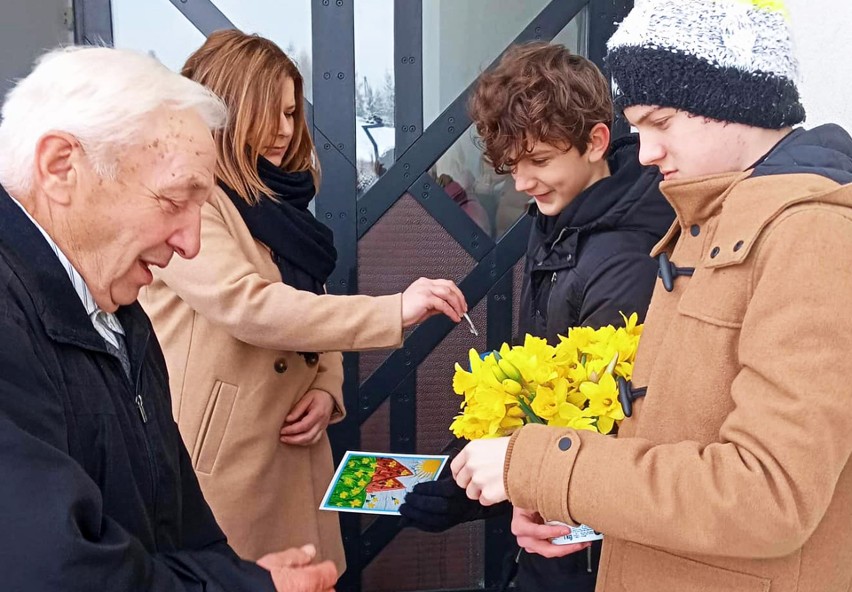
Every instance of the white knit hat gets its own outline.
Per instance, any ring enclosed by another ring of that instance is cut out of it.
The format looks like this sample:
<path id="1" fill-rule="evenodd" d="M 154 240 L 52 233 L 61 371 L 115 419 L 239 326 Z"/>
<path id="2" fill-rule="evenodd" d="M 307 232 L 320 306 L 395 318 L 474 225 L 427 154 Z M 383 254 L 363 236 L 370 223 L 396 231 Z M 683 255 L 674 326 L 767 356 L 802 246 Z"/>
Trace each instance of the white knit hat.
<path id="1" fill-rule="evenodd" d="M 796 86 L 798 67 L 794 53 L 788 13 L 782 0 L 637 0 L 635 6 L 609 41 L 607 61 L 617 87 L 616 104 L 621 109 L 633 105 L 652 105 L 672 107 L 713 119 L 775 129 L 800 123 L 806 118 Z"/>

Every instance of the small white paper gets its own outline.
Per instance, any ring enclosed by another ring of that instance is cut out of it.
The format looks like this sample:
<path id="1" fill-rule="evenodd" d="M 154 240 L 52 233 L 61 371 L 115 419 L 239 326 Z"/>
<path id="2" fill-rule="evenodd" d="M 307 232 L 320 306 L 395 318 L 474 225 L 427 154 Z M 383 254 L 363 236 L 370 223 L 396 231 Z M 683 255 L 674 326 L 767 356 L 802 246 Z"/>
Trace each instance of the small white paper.
<path id="1" fill-rule="evenodd" d="M 594 541 L 603 539 L 603 534 L 597 532 L 591 528 L 585 525 L 581 525 L 573 527 L 561 522 L 553 521 L 546 523 L 550 525 L 565 526 L 572 530 L 569 534 L 551 539 L 551 543 L 557 545 L 566 545 Z"/>

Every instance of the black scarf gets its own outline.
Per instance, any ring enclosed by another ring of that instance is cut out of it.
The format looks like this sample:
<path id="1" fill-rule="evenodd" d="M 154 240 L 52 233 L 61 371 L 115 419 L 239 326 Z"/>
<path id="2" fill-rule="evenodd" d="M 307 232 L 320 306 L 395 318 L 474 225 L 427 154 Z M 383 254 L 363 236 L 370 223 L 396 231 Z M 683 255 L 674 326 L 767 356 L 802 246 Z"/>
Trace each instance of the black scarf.
<path id="1" fill-rule="evenodd" d="M 237 209 L 253 237 L 269 247 L 281 274 L 283 282 L 297 289 L 320 294 L 324 293 L 324 286 L 336 263 L 337 253 L 333 243 L 333 232 L 310 213 L 308 206 L 316 193 L 312 177 L 309 171 L 287 173 L 261 156 L 258 160 L 258 174 L 263 183 L 273 191 L 278 201 L 261 196 L 257 204 L 250 205 L 231 188 L 220 181 L 220 185 Z"/>

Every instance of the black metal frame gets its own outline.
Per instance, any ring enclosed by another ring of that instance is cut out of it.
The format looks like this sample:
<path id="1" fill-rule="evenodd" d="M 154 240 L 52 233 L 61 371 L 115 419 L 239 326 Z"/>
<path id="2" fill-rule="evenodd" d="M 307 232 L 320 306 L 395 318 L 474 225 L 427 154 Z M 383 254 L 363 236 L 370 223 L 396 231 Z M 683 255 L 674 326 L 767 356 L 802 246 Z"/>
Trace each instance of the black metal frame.
<path id="1" fill-rule="evenodd" d="M 73 4 L 75 44 L 100 45 L 112 46 L 113 42 L 112 13 L 110 0 L 74 0 Z"/>
<path id="2" fill-rule="evenodd" d="M 486 346 L 493 349 L 512 338 L 513 267 L 523 255 L 531 219 L 523 217 L 497 242 L 481 230 L 427 173 L 432 166 L 472 124 L 465 107 L 474 82 L 458 96 L 428 128 L 423 131 L 422 26 L 422 3 L 415 0 L 394 0 L 395 164 L 363 195 L 358 197 L 355 146 L 354 0 L 311 0 L 314 104 L 307 103 L 307 114 L 323 169 L 323 188 L 316 201 L 316 216 L 334 231 L 339 258 L 336 270 L 329 279 L 328 291 L 337 294 L 357 294 L 357 242 L 405 194 L 411 195 L 477 263 L 460 285 L 471 307 L 488 298 Z M 454 327 L 449 320 L 438 316 L 419 326 L 406 340 L 403 348 L 393 352 L 362 384 L 356 353 L 344 357 L 344 392 L 351 419 L 330 429 L 337 459 L 346 449 L 360 449 L 360 427 L 389 395 L 391 447 L 394 452 L 415 452 L 417 367 Z M 582 9 L 588 7 L 588 54 L 593 61 L 604 69 L 605 42 L 632 6 L 632 0 L 552 0 L 512 41 L 552 40 Z M 340 516 L 349 569 L 336 587 L 342 591 L 361 592 L 361 572 L 398 533 L 398 520 L 381 517 L 363 532 L 357 515 L 345 514 Z M 74 0 L 75 40 L 80 43 L 112 44 L 111 0 Z M 501 577 L 503 553 L 499 540 L 508 533 L 506 519 L 488 521 L 484 543 L 485 567 L 483 590 L 495 591 Z M 210 0 L 169 0 L 202 33 L 235 26 Z M 620 119 L 614 131 L 616 135 L 628 129 Z"/>

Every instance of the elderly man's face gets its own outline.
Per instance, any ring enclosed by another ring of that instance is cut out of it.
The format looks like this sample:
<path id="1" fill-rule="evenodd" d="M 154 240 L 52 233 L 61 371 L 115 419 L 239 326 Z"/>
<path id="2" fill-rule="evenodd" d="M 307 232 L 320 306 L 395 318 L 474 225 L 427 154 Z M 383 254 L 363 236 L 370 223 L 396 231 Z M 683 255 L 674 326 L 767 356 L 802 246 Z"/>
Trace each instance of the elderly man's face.
<path id="1" fill-rule="evenodd" d="M 152 113 L 151 124 L 134 145 L 117 154 L 118 169 L 115 181 L 99 178 L 92 170 L 86 158 L 82 160 L 78 173 L 78 183 L 66 223 L 65 244 L 68 256 L 83 276 L 99 307 L 110 312 L 136 300 L 141 287 L 153 282 L 150 266 L 165 267 L 174 253 L 185 258 L 193 258 L 200 248 L 200 209 L 213 190 L 216 153 L 212 135 L 199 115 L 193 111 L 162 110 Z"/>

